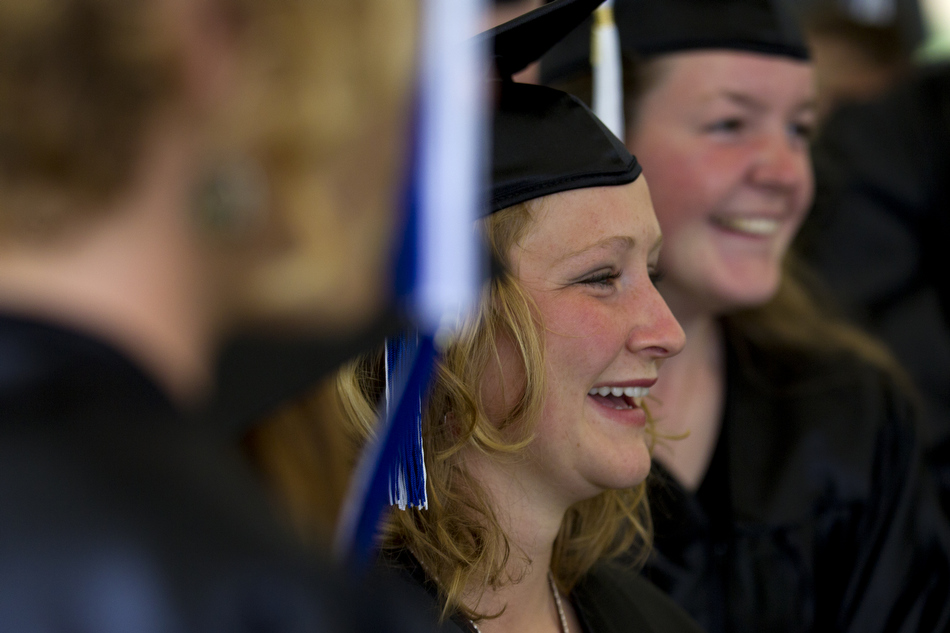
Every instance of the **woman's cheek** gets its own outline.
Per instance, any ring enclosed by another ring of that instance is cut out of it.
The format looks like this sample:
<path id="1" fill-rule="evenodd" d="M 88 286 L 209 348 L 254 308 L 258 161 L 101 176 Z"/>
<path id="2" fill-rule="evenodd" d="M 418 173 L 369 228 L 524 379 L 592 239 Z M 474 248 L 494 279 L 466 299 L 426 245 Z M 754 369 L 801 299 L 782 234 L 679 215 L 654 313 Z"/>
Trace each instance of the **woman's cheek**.
<path id="1" fill-rule="evenodd" d="M 590 364 L 599 356 L 612 356 L 622 344 L 622 337 L 613 335 L 613 329 L 608 312 L 599 299 L 592 297 L 578 297 L 549 306 L 547 310 L 542 307 L 542 313 L 546 313 L 545 328 L 547 355 L 553 361 L 557 360 L 567 368 L 581 369 Z"/>

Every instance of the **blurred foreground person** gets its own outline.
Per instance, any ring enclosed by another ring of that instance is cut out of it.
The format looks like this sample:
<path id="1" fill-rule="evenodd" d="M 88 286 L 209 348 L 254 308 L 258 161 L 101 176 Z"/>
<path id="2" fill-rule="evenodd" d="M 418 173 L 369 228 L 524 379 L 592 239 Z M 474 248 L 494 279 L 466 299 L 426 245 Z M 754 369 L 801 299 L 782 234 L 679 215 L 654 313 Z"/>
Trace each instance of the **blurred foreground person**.
<path id="1" fill-rule="evenodd" d="M 814 75 L 802 38 L 777 4 L 766 0 L 629 0 L 617 2 L 616 19 L 627 55 L 626 88 L 627 144 L 643 163 L 664 237 L 658 288 L 687 332 L 687 349 L 664 365 L 656 390 L 657 434 L 679 440 L 658 443 L 653 502 L 657 540 L 646 574 L 711 631 L 944 631 L 949 626 L 947 536 L 932 490 L 921 475 L 917 437 L 910 408 L 886 354 L 865 336 L 822 313 L 810 298 L 787 251 L 813 197 L 808 138 L 815 119 Z M 586 33 L 580 32 L 576 48 L 552 51 L 548 75 L 586 64 Z M 574 88 L 583 92 L 583 67 Z"/>
<path id="2" fill-rule="evenodd" d="M 433 611 L 443 613 L 443 631 L 649 632 L 699 630 L 672 602 L 630 570 L 609 564 L 609 559 L 633 545 L 645 553 L 652 537 L 644 481 L 650 469 L 651 423 L 641 402 L 656 380 L 658 365 L 683 347 L 683 333 L 652 283 L 661 237 L 638 162 L 581 102 L 558 90 L 515 82 L 511 78 L 593 10 L 600 0 L 567 1 L 546 6 L 491 31 L 499 77 L 493 135 L 493 178 L 489 212 L 478 225 L 501 269 L 483 295 L 480 307 L 444 351 L 421 416 L 428 505 L 394 512 L 382 536 L 381 564 L 399 570 L 430 593 Z M 360 441 L 374 435 L 386 374 L 383 352 L 367 355 L 340 375 L 340 398 Z"/>
<path id="3" fill-rule="evenodd" d="M 366 321 L 382 294 L 390 204 L 411 76 L 413 2 L 257 0 L 29 0 L 0 4 L 0 507 L 0 629 L 7 631 L 335 631 L 426 630 L 411 618 L 388 619 L 387 592 L 350 588 L 348 580 L 303 558 L 271 518 L 271 511 L 226 439 L 188 419 L 210 389 L 215 348 L 227 333 L 250 324 L 284 324 L 315 331 Z"/>

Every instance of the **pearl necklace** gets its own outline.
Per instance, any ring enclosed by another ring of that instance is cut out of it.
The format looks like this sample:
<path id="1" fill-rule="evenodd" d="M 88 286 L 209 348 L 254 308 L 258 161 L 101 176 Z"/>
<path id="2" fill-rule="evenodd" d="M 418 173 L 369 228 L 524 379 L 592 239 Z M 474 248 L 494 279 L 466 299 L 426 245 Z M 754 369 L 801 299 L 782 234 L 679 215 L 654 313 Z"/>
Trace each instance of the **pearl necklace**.
<path id="1" fill-rule="evenodd" d="M 561 630 L 561 633 L 570 633 L 570 631 L 560 595 L 560 593 L 557 588 L 552 574 L 549 570 L 548 576 L 548 580 L 551 591 L 554 598 L 559 618 Z M 476 633 L 481 633 L 481 630 L 475 622 L 470 620 L 470 623 Z"/>

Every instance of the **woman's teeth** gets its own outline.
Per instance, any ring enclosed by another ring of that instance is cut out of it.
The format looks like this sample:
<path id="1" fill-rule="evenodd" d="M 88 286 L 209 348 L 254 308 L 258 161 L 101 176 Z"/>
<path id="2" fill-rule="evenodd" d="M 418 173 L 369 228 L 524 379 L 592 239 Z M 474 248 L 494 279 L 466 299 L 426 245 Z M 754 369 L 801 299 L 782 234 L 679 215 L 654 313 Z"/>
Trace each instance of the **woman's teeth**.
<path id="1" fill-rule="evenodd" d="M 607 396 L 612 395 L 616 397 L 625 396 L 635 398 L 641 398 L 646 397 L 649 393 L 649 389 L 644 387 L 628 387 L 624 388 L 616 387 L 605 387 L 593 388 L 589 391 L 589 395 L 594 395 Z"/>
<path id="2" fill-rule="evenodd" d="M 717 217 L 713 219 L 715 223 L 723 227 L 734 231 L 757 236 L 770 236 L 775 234 L 779 230 L 780 224 L 779 220 L 767 218 L 732 217 Z"/>
<path id="3" fill-rule="evenodd" d="M 649 394 L 649 389 L 642 387 L 601 387 L 590 389 L 589 395 L 599 398 L 601 403 L 612 407 L 619 410 L 631 409 L 642 406 L 642 399 Z"/>

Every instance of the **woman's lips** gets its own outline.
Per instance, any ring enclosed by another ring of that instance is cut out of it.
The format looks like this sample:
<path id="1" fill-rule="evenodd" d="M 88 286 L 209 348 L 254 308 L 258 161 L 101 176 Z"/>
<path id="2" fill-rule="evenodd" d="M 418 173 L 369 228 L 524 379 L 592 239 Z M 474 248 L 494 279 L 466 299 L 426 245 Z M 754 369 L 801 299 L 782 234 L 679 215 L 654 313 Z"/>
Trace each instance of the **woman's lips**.
<path id="1" fill-rule="evenodd" d="M 642 406 L 643 399 L 649 395 L 650 389 L 656 382 L 656 378 L 645 378 L 632 380 L 612 382 L 608 384 L 596 385 L 590 389 L 587 395 L 601 410 L 609 416 L 626 424 L 645 425 L 646 419 L 645 411 Z"/>
<path id="2" fill-rule="evenodd" d="M 643 426 L 647 423 L 645 411 L 642 407 L 642 397 L 635 397 L 624 394 L 617 396 L 610 394 L 603 396 L 593 391 L 587 395 L 604 415 L 619 422 L 636 426 Z M 643 391 L 637 393 L 645 392 L 648 394 L 649 390 L 645 388 L 635 388 Z"/>

